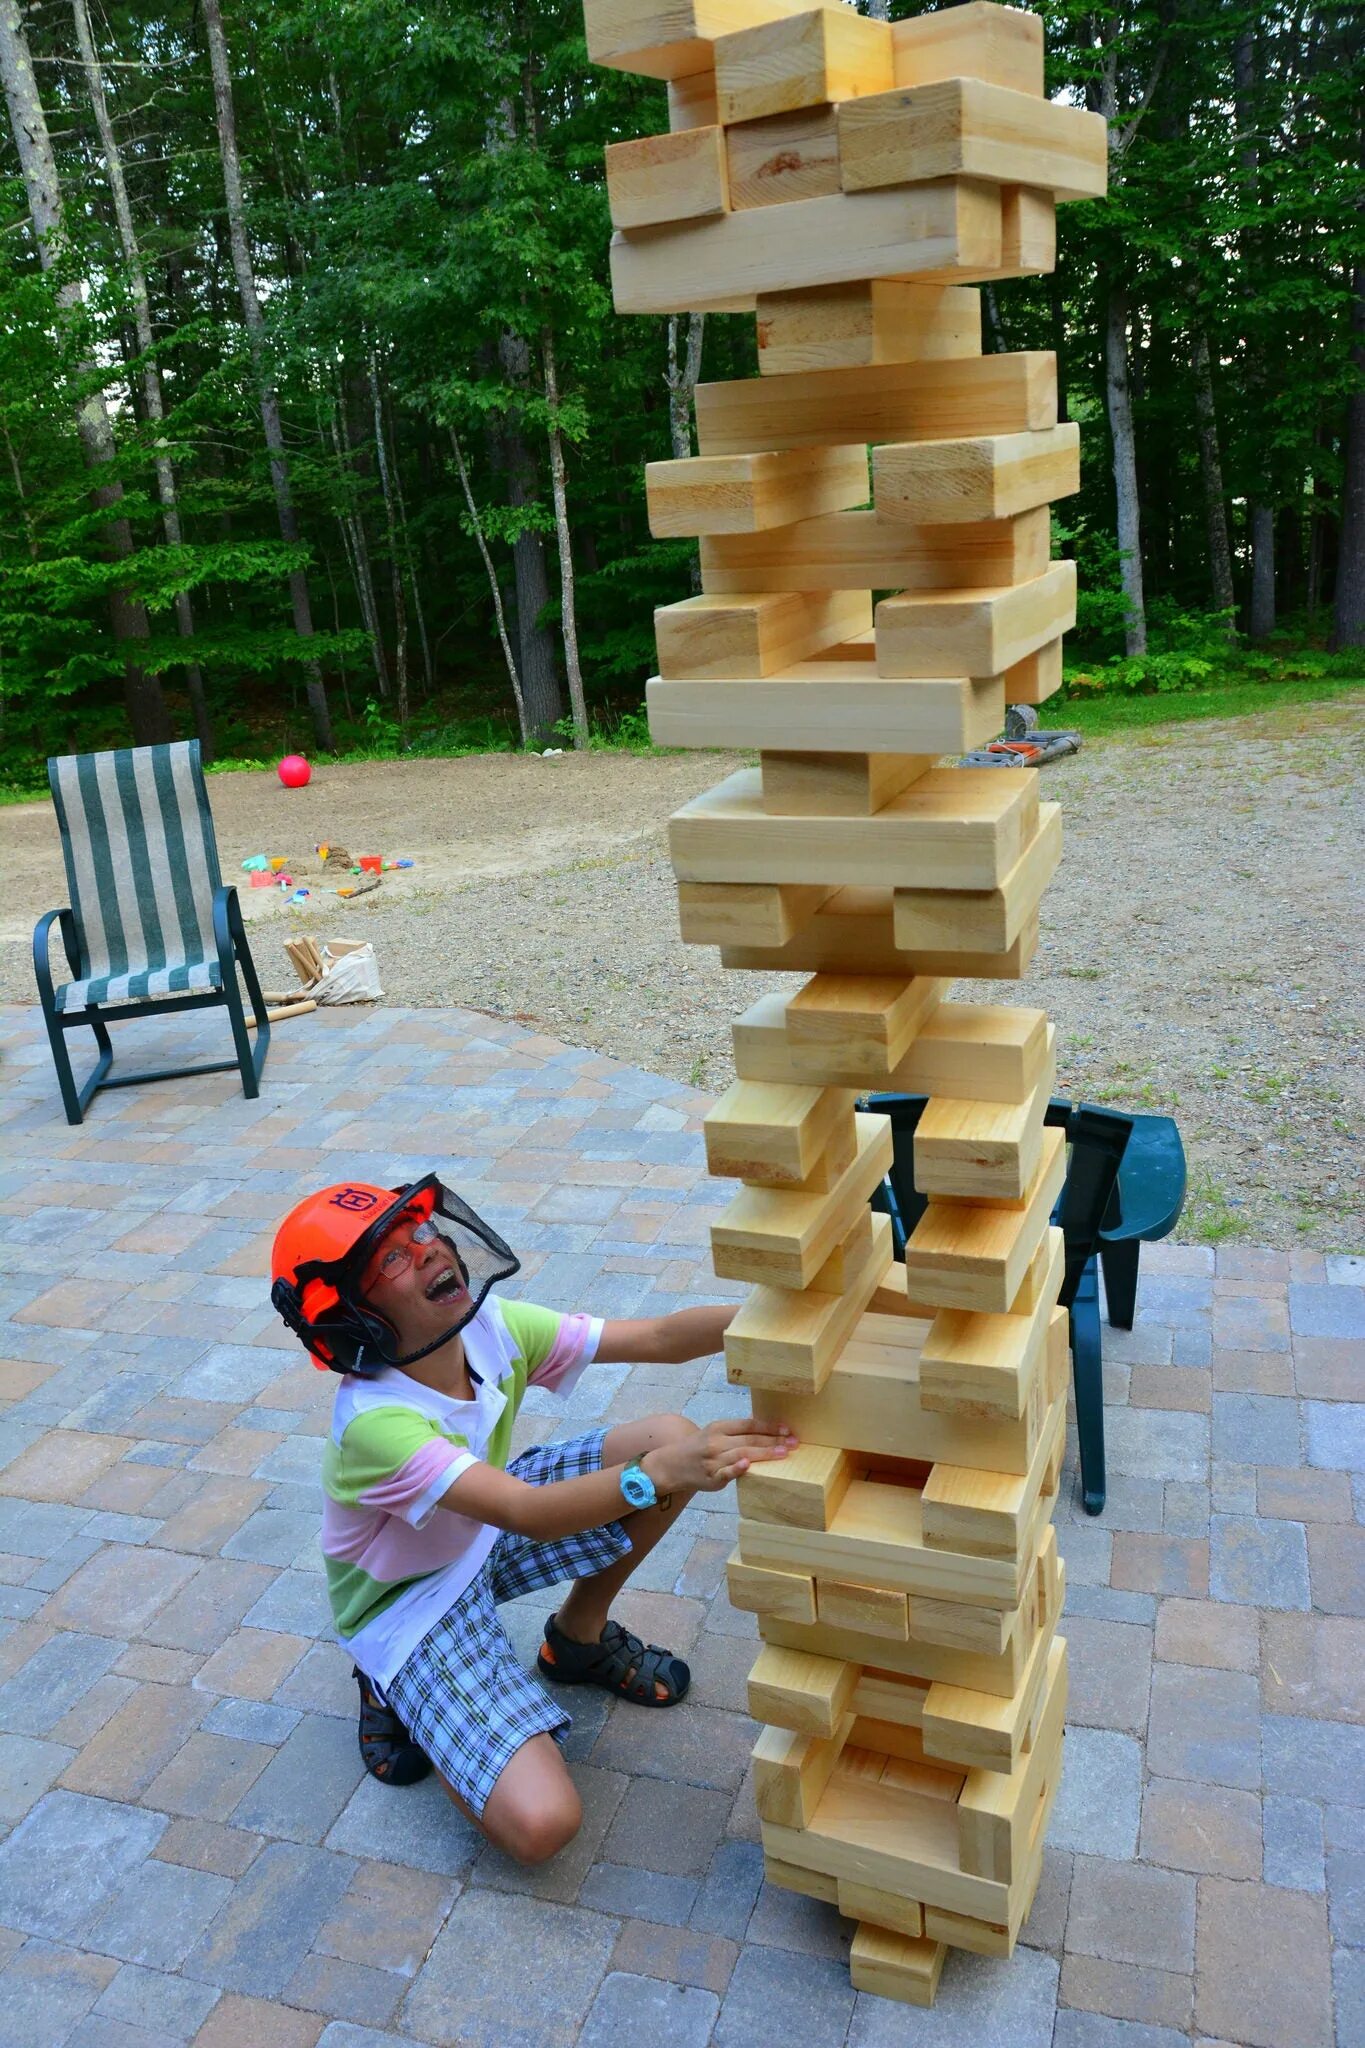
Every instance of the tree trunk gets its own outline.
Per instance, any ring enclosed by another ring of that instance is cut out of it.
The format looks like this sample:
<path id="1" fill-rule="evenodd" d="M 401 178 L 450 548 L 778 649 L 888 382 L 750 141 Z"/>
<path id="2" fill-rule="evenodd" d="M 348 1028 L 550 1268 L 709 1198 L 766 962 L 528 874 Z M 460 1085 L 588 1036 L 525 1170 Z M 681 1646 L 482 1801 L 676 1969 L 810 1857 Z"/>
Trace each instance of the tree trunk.
<path id="1" fill-rule="evenodd" d="M 125 266 L 129 278 L 146 416 L 154 427 L 164 421 L 165 409 L 159 369 L 153 355 L 154 339 L 147 282 L 135 233 L 121 156 L 107 104 L 100 65 L 91 30 L 87 0 L 72 0 L 73 16 L 90 100 L 99 132 Z M 168 546 L 181 547 L 183 538 L 173 465 L 166 446 L 158 439 L 154 458 L 163 527 Z M 188 693 L 204 763 L 211 762 L 214 750 L 212 726 L 199 663 L 192 660 L 185 665 Z M 181 590 L 174 600 L 180 638 L 192 641 L 194 633 L 193 609 L 188 592 Z"/>
<path id="2" fill-rule="evenodd" d="M 281 536 L 286 543 L 297 544 L 299 533 L 293 503 L 277 393 L 267 370 L 265 325 L 257 291 L 246 226 L 231 80 L 219 0 L 203 0 L 202 11 L 212 70 L 215 113 L 222 164 L 231 255 L 259 393 L 259 403 Z M 327 751 L 335 751 L 325 684 L 318 659 L 310 655 L 303 665 L 317 746 Z M 302 641 L 311 642 L 314 632 L 308 584 L 303 568 L 290 572 L 289 583 L 295 631 Z"/>
<path id="3" fill-rule="evenodd" d="M 1352 338 L 1351 356 L 1357 384 L 1348 402 L 1333 628 L 1331 645 L 1338 650 L 1365 646 L 1365 265 L 1360 265 L 1353 273 Z"/>
<path id="4" fill-rule="evenodd" d="M 556 357 L 552 333 L 548 327 L 542 331 L 542 355 L 547 403 L 550 411 L 549 438 L 552 486 L 561 591 L 561 624 L 576 749 L 585 749 L 590 738 L 577 639 L 572 541 L 568 522 L 566 480 L 562 434 L 558 422 L 559 399 Z"/>
<path id="5" fill-rule="evenodd" d="M 518 535 L 513 547 L 521 676 L 529 744 L 543 746 L 552 743 L 564 714 L 553 639 L 542 618 L 550 599 L 543 534 L 528 524 Z M 497 441 L 507 479 L 509 506 L 516 511 L 535 505 L 540 497 L 537 465 L 522 432 L 520 408 L 510 410 L 501 423 Z M 498 345 L 504 373 L 515 386 L 525 387 L 529 374 L 529 352 L 523 338 L 505 329 Z"/>
<path id="6" fill-rule="evenodd" d="M 0 0 L 0 69 L 41 267 L 49 273 L 62 251 L 64 239 L 62 201 L 55 157 L 36 85 L 18 0 Z M 111 628 L 124 656 L 124 699 L 134 745 L 158 744 L 170 740 L 172 732 L 161 682 L 143 668 L 136 647 L 150 636 L 144 604 L 125 590 L 115 590 L 108 599 Z M 99 371 L 93 362 L 82 362 L 78 371 L 92 383 L 88 394 L 76 408 L 75 422 L 86 468 L 92 475 L 92 501 L 100 510 L 111 510 L 123 501 L 123 487 L 112 472 L 117 448 L 104 396 L 95 383 Z M 128 517 L 116 514 L 103 528 L 103 545 L 110 559 L 127 561 L 136 547 Z M 59 313 L 73 315 L 84 301 L 81 281 L 73 279 L 54 288 Z"/>
<path id="7" fill-rule="evenodd" d="M 380 698 L 387 698 L 391 689 L 366 532 L 358 504 L 354 508 L 338 515 L 346 541 L 363 622 L 370 640 L 372 662 Z M 344 390 L 339 387 L 331 409 L 330 432 L 339 465 L 346 474 L 348 490 L 353 479 L 354 469 Z"/>
<path id="8" fill-rule="evenodd" d="M 451 426 L 449 433 L 474 536 L 488 577 L 498 631 L 517 712 L 520 736 L 524 747 L 528 740 L 528 728 L 519 672 L 507 630 L 500 588 L 473 493 L 462 447 L 455 429 Z"/>
<path id="9" fill-rule="evenodd" d="M 412 545 L 405 496 L 402 483 L 402 469 L 391 399 L 387 408 L 389 440 L 393 450 L 392 480 L 398 528 L 411 592 L 423 662 L 424 693 L 429 697 L 434 687 L 434 668 L 420 586 L 417 557 Z"/>
<path id="10" fill-rule="evenodd" d="M 373 409 L 377 461 L 385 510 L 395 628 L 395 667 L 399 729 L 403 745 L 407 745 L 409 722 L 409 704 L 407 654 L 407 612 L 384 428 L 376 355 L 372 348 L 368 355 L 368 376 Z"/>
<path id="11" fill-rule="evenodd" d="M 1232 566 L 1219 437 L 1213 391 L 1207 334 L 1202 325 L 1196 325 L 1192 333 L 1191 356 L 1211 583 L 1215 608 L 1224 615 L 1229 633 L 1235 632 Z"/>
<path id="12" fill-rule="evenodd" d="M 1126 291 L 1114 290 L 1108 301 L 1105 340 L 1106 368 L 1106 397 L 1112 445 L 1121 576 L 1126 608 L 1125 647 L 1128 656 L 1146 653 L 1147 641 L 1141 553 L 1140 518 L 1127 352 L 1128 303 Z"/>
<path id="13" fill-rule="evenodd" d="M 681 363 L 679 359 L 679 315 L 669 316 L 667 335 L 668 359 L 667 378 L 670 436 L 673 457 L 688 460 L 692 454 L 692 419 L 695 391 L 700 375 L 705 317 L 705 313 L 691 312 L 687 315 L 687 332 Z"/>
<path id="14" fill-rule="evenodd" d="M 1270 506 L 1254 503 L 1249 506 L 1249 529 L 1251 560 L 1251 577 L 1248 628 L 1250 639 L 1256 643 L 1264 642 L 1274 630 L 1276 610 L 1275 569 L 1275 514 Z"/>

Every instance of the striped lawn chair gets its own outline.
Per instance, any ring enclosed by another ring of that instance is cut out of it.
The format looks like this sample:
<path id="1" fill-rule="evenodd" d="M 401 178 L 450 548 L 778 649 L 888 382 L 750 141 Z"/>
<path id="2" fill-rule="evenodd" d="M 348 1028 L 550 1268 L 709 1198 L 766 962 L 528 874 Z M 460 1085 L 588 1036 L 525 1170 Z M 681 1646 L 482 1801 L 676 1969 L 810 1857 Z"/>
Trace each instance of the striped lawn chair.
<path id="1" fill-rule="evenodd" d="M 68 1123 L 79 1124 L 95 1090 L 239 1068 L 246 1098 L 256 1098 L 269 1040 L 269 1024 L 234 888 L 223 886 L 197 739 L 165 745 L 49 759 L 48 775 L 62 840 L 71 907 L 47 913 L 34 930 L 34 961 L 38 992 Z M 205 1064 L 113 1076 L 109 1021 L 226 1005 L 236 1057 Z M 77 1088 L 65 1040 L 67 1031 L 87 1023 L 94 1032 L 99 1056 L 90 1077 Z M 59 924 L 71 978 L 54 984 L 49 949 L 53 924 Z M 255 1016 L 255 1045 L 247 1025 L 236 971 L 239 964 Z"/>

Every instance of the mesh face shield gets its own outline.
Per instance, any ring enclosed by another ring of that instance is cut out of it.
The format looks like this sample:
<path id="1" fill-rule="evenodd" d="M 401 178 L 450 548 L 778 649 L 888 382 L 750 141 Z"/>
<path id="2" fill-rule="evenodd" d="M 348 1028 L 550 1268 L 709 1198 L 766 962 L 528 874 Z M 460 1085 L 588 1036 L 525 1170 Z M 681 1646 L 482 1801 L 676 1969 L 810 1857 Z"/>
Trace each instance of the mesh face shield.
<path id="1" fill-rule="evenodd" d="M 298 1257 L 291 1272 L 276 1277 L 270 1299 L 287 1326 L 300 1338 L 319 1366 L 368 1378 L 388 1367 L 406 1367 L 439 1348 L 471 1322 L 492 1287 L 519 1271 L 519 1261 L 496 1231 L 433 1175 L 393 1192 L 393 1201 L 383 1208 L 376 1202 L 372 1218 L 341 1257 Z M 362 1293 L 364 1276 L 386 1238 L 397 1227 L 427 1221 L 433 1223 L 456 1262 L 468 1292 L 453 1307 L 449 1324 L 419 1348 L 402 1352 L 396 1330 Z M 357 1201 L 362 1191 L 342 1188 L 328 1193 L 335 1206 L 344 1207 L 348 1196 Z"/>

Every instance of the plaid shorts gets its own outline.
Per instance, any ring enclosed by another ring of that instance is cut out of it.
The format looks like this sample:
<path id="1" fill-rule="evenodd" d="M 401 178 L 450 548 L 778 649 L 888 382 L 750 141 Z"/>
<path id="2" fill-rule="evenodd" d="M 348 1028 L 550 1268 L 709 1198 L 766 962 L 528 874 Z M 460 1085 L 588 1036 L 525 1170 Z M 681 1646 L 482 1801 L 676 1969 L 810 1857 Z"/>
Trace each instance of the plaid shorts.
<path id="1" fill-rule="evenodd" d="M 502 1534 L 477 1575 L 404 1662 L 383 1691 L 415 1741 L 475 1814 L 481 1814 L 498 1778 L 513 1755 L 529 1738 L 544 1731 L 563 1743 L 572 1722 L 519 1661 L 496 1612 L 496 1604 L 534 1590 L 602 1572 L 629 1552 L 629 1538 L 619 1521 L 557 1540 L 538 1542 L 508 1531 Z M 565 1442 L 529 1449 L 506 1468 L 513 1476 L 536 1486 L 600 1471 L 605 1430 L 597 1429 Z"/>

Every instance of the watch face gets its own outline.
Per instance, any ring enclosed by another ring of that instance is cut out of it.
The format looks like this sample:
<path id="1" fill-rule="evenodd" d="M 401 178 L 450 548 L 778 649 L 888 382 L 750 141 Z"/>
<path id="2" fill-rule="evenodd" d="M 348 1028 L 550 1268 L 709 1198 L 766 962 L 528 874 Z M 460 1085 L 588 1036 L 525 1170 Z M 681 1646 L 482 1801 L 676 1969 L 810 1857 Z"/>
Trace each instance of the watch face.
<path id="1" fill-rule="evenodd" d="M 636 1507 L 643 1507 L 651 1504 L 655 1497 L 655 1492 L 647 1474 L 637 1468 L 629 1468 L 622 1473 L 621 1485 L 623 1494 L 630 1504 Z"/>

